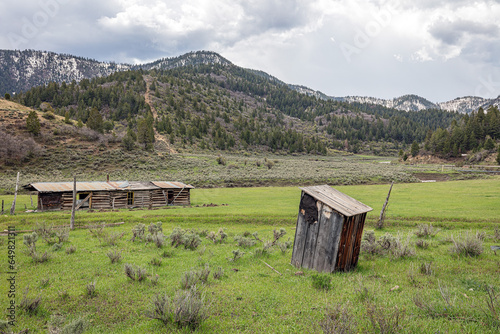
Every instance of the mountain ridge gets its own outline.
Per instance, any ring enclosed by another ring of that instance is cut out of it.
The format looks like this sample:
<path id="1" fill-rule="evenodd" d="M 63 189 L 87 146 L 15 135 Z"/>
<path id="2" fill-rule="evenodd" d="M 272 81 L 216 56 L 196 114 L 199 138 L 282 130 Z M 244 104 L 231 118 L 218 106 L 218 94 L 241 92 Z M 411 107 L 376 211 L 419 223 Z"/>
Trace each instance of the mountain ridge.
<path id="1" fill-rule="evenodd" d="M 121 63 L 99 61 L 92 59 L 46 51 L 24 50 L 0 50 L 0 93 L 15 93 L 25 91 L 33 87 L 47 84 L 53 81 L 58 83 L 76 81 L 109 75 L 115 72 L 140 69 L 144 70 L 167 69 L 189 66 L 216 64 L 224 66 L 234 64 L 216 52 L 208 51 L 194 51 L 175 57 L 163 58 L 147 63 L 134 65 Z M 490 105 L 500 106 L 500 98 L 490 99 L 473 96 L 459 97 L 449 101 L 435 103 L 414 94 L 410 94 L 391 99 L 384 99 L 372 97 L 356 96 L 337 97 L 328 95 L 320 91 L 309 88 L 302 85 L 288 84 L 269 74 L 259 70 L 245 69 L 251 72 L 272 81 L 287 85 L 291 89 L 303 94 L 325 100 L 332 100 L 350 103 L 380 105 L 384 107 L 410 112 L 432 109 L 444 110 L 463 113 L 468 113 L 476 111 L 481 107 L 486 110 Z"/>

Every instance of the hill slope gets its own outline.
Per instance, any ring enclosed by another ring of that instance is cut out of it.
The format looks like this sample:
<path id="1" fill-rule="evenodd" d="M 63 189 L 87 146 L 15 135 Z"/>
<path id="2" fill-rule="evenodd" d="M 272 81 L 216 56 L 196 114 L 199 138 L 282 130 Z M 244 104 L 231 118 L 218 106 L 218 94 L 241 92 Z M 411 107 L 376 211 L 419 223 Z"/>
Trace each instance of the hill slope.
<path id="1" fill-rule="evenodd" d="M 0 93 L 9 93 L 25 91 L 33 87 L 54 82 L 61 83 L 106 76 L 118 71 L 137 70 L 170 69 L 189 66 L 206 65 L 233 65 L 230 61 L 216 53 L 207 51 L 191 52 L 177 57 L 163 58 L 153 62 L 139 65 L 121 64 L 101 62 L 91 59 L 62 54 L 57 54 L 52 52 L 28 50 L 24 51 L 0 50 Z M 478 97 L 463 97 L 450 101 L 438 103 L 434 103 L 415 95 L 407 95 L 390 100 L 368 97 L 353 96 L 343 97 L 332 97 L 318 91 L 299 85 L 288 84 L 289 88 L 298 92 L 321 99 L 360 104 L 373 104 L 405 111 L 417 111 L 431 109 L 439 109 L 463 113 L 468 113 L 482 107 L 486 109 L 492 104 L 498 106 L 498 102 L 493 99 L 485 99 Z M 272 82 L 286 84 L 278 79 L 264 72 L 255 70 L 248 70 Z"/>

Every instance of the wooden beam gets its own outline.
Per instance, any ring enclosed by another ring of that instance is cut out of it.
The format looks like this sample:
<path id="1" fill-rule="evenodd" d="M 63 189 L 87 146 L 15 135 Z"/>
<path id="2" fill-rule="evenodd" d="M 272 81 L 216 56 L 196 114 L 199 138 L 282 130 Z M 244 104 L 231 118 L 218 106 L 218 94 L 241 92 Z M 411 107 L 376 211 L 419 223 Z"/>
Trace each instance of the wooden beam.
<path id="1" fill-rule="evenodd" d="M 90 201 L 88 200 L 92 197 L 92 193 L 89 193 L 89 195 L 87 195 L 87 197 L 76 206 L 75 210 L 78 210 L 85 202 Z"/>
<path id="2" fill-rule="evenodd" d="M 394 182 L 391 182 L 391 185 L 385 202 L 382 208 L 379 219 L 377 223 L 377 228 L 381 229 L 382 228 L 383 228 L 385 218 L 384 214 L 389 201 L 390 196 L 393 186 Z"/>
<path id="3" fill-rule="evenodd" d="M 19 181 L 20 172 L 18 172 L 17 175 L 16 185 L 15 189 L 15 193 L 14 200 L 11 207 L 10 214 L 13 215 L 14 215 L 15 211 L 15 207 L 17 198 L 18 187 Z"/>
<path id="4" fill-rule="evenodd" d="M 70 222 L 70 229 L 73 230 L 74 230 L 75 215 L 76 207 L 76 176 L 74 176 L 74 181 L 72 199 L 72 210 Z"/>

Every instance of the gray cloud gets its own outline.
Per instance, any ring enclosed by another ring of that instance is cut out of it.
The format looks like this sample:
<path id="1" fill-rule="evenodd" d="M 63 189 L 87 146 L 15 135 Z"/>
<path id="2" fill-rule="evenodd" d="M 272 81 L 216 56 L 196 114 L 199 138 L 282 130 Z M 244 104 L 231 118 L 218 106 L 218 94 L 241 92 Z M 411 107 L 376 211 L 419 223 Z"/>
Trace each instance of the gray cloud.
<path id="1" fill-rule="evenodd" d="M 480 78 L 500 67 L 500 26 L 497 22 L 500 6 L 497 1 L 480 0 L 473 3 L 465 0 L 424 0 L 420 1 L 400 0 L 341 1 L 333 0 L 172 0 L 165 1 L 151 0 L 72 1 L 68 0 L 25 0 L 21 2 L 5 1 L 0 4 L 0 48 L 39 49 L 72 54 L 102 60 L 124 62 L 142 62 L 203 49 L 218 52 L 238 65 L 264 70 L 288 82 L 307 85 L 331 95 L 365 95 L 389 98 L 409 93 L 420 94 L 434 101 L 440 101 L 462 95 L 472 95 Z M 349 63 L 340 49 L 341 43 L 349 44 L 357 48 Z M 354 39 L 365 33 L 366 46 L 356 45 Z M 380 15 L 389 9 L 392 13 L 381 22 Z"/>
<path id="2" fill-rule="evenodd" d="M 466 35 L 477 37 L 498 38 L 499 32 L 499 28 L 496 24 L 476 22 L 468 20 L 459 19 L 453 22 L 446 20 L 436 22 L 430 27 L 429 31 L 433 37 L 449 45 L 456 45 L 460 43 Z"/>

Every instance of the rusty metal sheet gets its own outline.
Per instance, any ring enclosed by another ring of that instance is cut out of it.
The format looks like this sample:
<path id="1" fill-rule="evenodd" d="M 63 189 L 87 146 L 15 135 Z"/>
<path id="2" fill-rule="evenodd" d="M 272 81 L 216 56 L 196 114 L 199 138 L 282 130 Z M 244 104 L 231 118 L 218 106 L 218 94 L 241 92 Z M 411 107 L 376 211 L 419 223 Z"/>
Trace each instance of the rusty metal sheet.
<path id="1" fill-rule="evenodd" d="M 158 189 L 158 187 L 148 181 L 111 181 L 107 183 L 114 187 L 115 190 L 151 190 Z"/>
<path id="2" fill-rule="evenodd" d="M 176 188 L 180 189 L 184 188 L 187 189 L 191 189 L 195 188 L 191 185 L 187 185 L 183 183 L 179 182 L 158 181 L 157 181 L 152 181 L 151 183 L 155 184 L 154 185 L 163 189 L 176 189 Z"/>
<path id="3" fill-rule="evenodd" d="M 193 186 L 184 184 L 180 182 L 175 182 L 155 181 L 151 182 L 147 181 L 109 181 L 107 182 L 95 181 L 89 182 L 77 182 L 77 192 L 98 191 L 140 190 L 152 190 L 160 188 L 167 189 L 190 189 L 194 188 Z M 23 187 L 29 190 L 35 190 L 42 193 L 53 192 L 73 192 L 73 182 L 40 182 L 30 184 Z"/>
<path id="4" fill-rule="evenodd" d="M 73 192 L 73 182 L 42 182 L 40 183 L 33 183 L 29 185 L 37 190 L 35 191 L 42 192 Z M 104 191 L 115 190 L 115 188 L 111 185 L 105 182 L 94 181 L 96 182 L 77 182 L 76 186 L 78 192 L 87 191 Z"/>
<path id="5" fill-rule="evenodd" d="M 319 186 L 315 186 L 300 188 L 304 192 L 325 204 L 329 206 L 333 209 L 348 217 L 349 217 L 368 212 L 373 210 L 372 208 L 337 190 L 327 185 L 323 185 Z"/>

